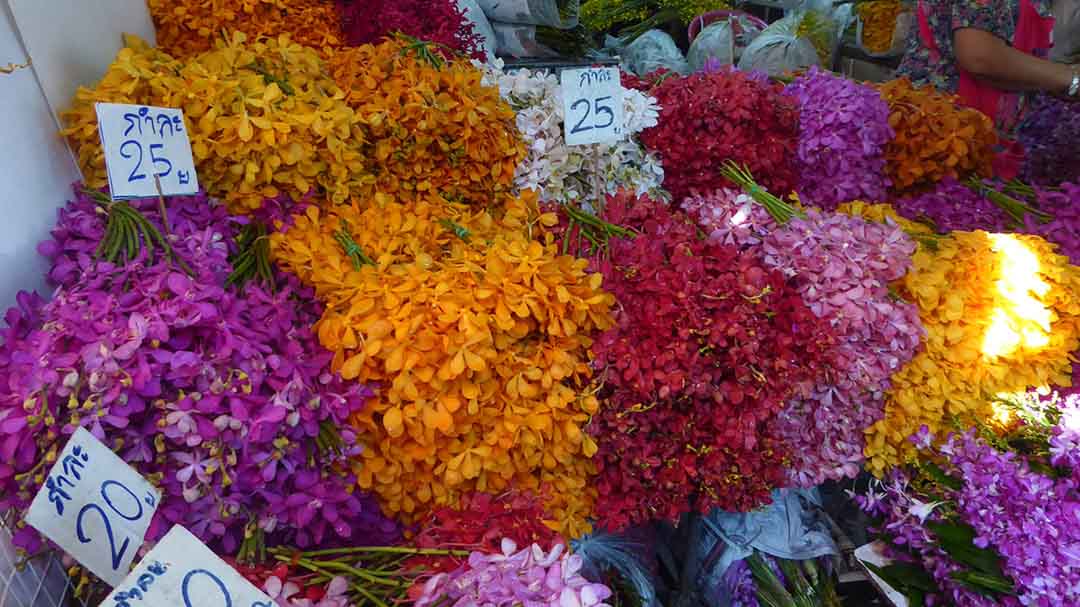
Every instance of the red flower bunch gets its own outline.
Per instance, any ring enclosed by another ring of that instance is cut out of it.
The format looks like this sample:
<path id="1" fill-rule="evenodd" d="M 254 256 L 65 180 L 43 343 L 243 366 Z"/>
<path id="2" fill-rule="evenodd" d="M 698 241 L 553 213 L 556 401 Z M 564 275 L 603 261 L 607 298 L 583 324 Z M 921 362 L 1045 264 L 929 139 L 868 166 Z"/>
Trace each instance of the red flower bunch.
<path id="1" fill-rule="evenodd" d="M 349 44 L 355 46 L 379 41 L 388 34 L 399 32 L 420 40 L 436 43 L 481 60 L 485 58 L 480 37 L 455 0 L 335 0 L 342 19 L 342 29 Z"/>
<path id="2" fill-rule="evenodd" d="M 595 515 L 602 526 L 615 530 L 656 518 L 673 520 L 692 507 L 704 513 L 714 507 L 743 512 L 767 502 L 770 490 L 784 482 L 782 446 L 772 439 L 771 423 L 791 395 L 808 391 L 822 369 L 828 368 L 835 339 L 826 323 L 815 317 L 783 275 L 767 268 L 753 253 L 702 240 L 691 221 L 650 200 L 611 200 L 604 216 L 608 221 L 635 229 L 640 235 L 632 240 L 612 239 L 610 260 L 599 262 L 605 286 L 619 300 L 615 327 L 596 338 L 593 348 L 597 364 L 604 368 L 603 406 L 588 428 L 598 445 L 596 486 L 599 494 Z"/>
<path id="3" fill-rule="evenodd" d="M 693 193 L 708 193 L 731 184 L 719 174 L 719 168 L 727 159 L 746 166 L 764 188 L 781 194 L 793 191 L 798 181 L 794 162 L 799 136 L 799 109 L 796 100 L 782 94 L 780 85 L 733 69 L 709 73 L 697 73 L 687 77 L 665 74 L 652 74 L 644 80 L 624 79 L 625 84 L 647 92 L 658 100 L 661 108 L 658 125 L 642 132 L 640 138 L 646 148 L 660 155 L 665 173 L 664 185 L 678 201 Z"/>
<path id="4" fill-rule="evenodd" d="M 565 543 L 555 531 L 544 522 L 551 518 L 545 511 L 542 498 L 527 492 L 510 491 L 496 496 L 484 493 L 474 493 L 464 496 L 458 509 L 443 507 L 434 510 L 415 538 L 414 543 L 419 548 L 478 551 L 495 554 L 501 553 L 502 538 L 510 538 L 519 546 L 527 546 L 535 543 L 544 546 L 552 546 L 558 543 Z M 408 560 L 408 568 L 424 567 L 429 573 L 450 572 L 460 566 L 466 559 L 449 556 L 420 556 Z"/>

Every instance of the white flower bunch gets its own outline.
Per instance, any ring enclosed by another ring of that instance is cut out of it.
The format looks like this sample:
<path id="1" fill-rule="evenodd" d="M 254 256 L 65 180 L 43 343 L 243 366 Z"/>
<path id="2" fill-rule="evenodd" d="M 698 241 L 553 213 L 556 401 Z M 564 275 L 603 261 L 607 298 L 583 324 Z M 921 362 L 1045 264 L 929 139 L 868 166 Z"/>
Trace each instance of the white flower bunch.
<path id="1" fill-rule="evenodd" d="M 498 87 L 501 95 L 517 112 L 516 123 L 528 147 L 528 157 L 516 168 L 515 185 L 519 190 L 532 189 L 538 193 L 542 202 L 573 203 L 591 208 L 599 198 L 625 189 L 639 196 L 647 194 L 657 198 L 667 198 L 661 189 L 664 174 L 660 161 L 637 141 L 636 134 L 657 124 L 659 108 L 656 100 L 636 90 L 627 89 L 624 96 L 624 113 L 627 138 L 613 144 L 567 145 L 563 133 L 564 110 L 561 85 L 557 76 L 527 69 L 505 72 L 501 60 L 482 66 L 485 71 L 484 84 Z"/>

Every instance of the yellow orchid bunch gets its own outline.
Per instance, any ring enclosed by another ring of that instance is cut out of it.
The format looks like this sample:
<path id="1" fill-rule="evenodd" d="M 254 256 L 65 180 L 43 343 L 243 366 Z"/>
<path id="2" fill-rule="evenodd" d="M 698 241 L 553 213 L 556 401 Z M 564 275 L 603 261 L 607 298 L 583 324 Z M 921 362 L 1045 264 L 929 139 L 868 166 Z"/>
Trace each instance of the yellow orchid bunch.
<path id="1" fill-rule="evenodd" d="M 409 198 L 428 192 L 439 192 L 459 200 L 486 201 L 494 193 L 511 191 L 516 166 L 525 158 L 525 147 L 517 133 L 514 110 L 501 98 L 498 88 L 482 85 L 483 73 L 463 57 L 446 58 L 449 52 L 432 44 L 400 36 L 383 43 L 339 50 L 327 61 L 330 72 L 344 91 L 346 102 L 364 119 L 366 154 L 379 169 L 373 191 Z"/>
<path id="2" fill-rule="evenodd" d="M 856 3 L 857 13 L 862 22 L 862 42 L 866 50 L 875 53 L 884 53 L 892 47 L 898 17 L 904 12 L 903 4 L 898 0 L 870 0 L 870 1 Z"/>
<path id="3" fill-rule="evenodd" d="M 270 242 L 278 264 L 315 288 L 326 309 L 316 328 L 321 343 L 335 354 L 333 368 L 347 378 L 379 385 L 376 396 L 354 420 L 365 448 L 356 469 L 361 487 L 375 491 L 388 514 L 416 521 L 438 506 L 456 506 L 460 496 L 472 491 L 497 492 L 512 487 L 546 493 L 560 530 L 577 535 L 586 527 L 595 493 L 587 487 L 595 445 L 582 430 L 600 404 L 588 389 L 590 333 L 610 327 L 612 297 L 601 289 L 601 276 L 587 273 L 587 262 L 561 255 L 551 237 L 540 240 L 542 228 L 557 222 L 553 214 L 540 215 L 534 195 L 519 199 L 500 194 L 487 209 L 448 200 L 430 191 L 416 199 L 399 199 L 380 193 L 370 204 L 307 209 L 286 232 L 273 235 Z"/>
<path id="4" fill-rule="evenodd" d="M 964 428 L 996 421 L 1004 423 L 993 403 L 1000 396 L 1053 385 L 1068 386 L 1071 381 L 1071 356 L 1080 346 L 1080 268 L 1070 265 L 1067 258 L 1057 253 L 1055 246 L 1036 236 L 1016 234 L 995 234 L 978 231 L 917 239 L 919 244 L 910 272 L 896 286 L 900 295 L 916 303 L 927 334 L 924 350 L 892 378 L 892 387 L 887 396 L 886 417 L 868 430 L 866 453 L 871 471 L 879 475 L 892 466 L 913 460 L 916 450 L 906 439 L 924 425 L 939 436 L 959 426 Z M 874 219 L 893 215 L 884 205 L 855 205 L 846 205 L 840 209 Z M 928 233 L 924 225 L 904 221 L 904 230 Z"/>
<path id="5" fill-rule="evenodd" d="M 75 149 L 88 186 L 98 188 L 108 184 L 94 106 L 96 102 L 144 104 L 183 109 L 200 183 L 211 195 L 227 201 L 234 212 L 245 212 L 259 207 L 264 199 L 284 193 L 298 200 L 314 188 L 322 188 L 333 202 L 342 203 L 361 191 L 372 179 L 362 152 L 364 134 L 357 114 L 343 101 L 344 94 L 325 73 L 323 63 L 314 51 L 293 42 L 286 36 L 251 41 L 238 32 L 228 41 L 219 42 L 216 49 L 181 62 L 133 37 L 95 88 L 79 88 L 72 109 L 61 114 L 67 129 L 63 131 Z"/>
<path id="6" fill-rule="evenodd" d="M 230 37 L 232 32 L 242 32 L 252 39 L 268 36 L 274 37 L 286 31 L 296 43 L 316 49 L 341 47 L 344 42 L 339 17 L 333 3 L 327 0 L 146 0 L 155 27 L 158 48 L 177 58 L 184 58 L 211 50 L 216 39 L 222 36 Z"/>

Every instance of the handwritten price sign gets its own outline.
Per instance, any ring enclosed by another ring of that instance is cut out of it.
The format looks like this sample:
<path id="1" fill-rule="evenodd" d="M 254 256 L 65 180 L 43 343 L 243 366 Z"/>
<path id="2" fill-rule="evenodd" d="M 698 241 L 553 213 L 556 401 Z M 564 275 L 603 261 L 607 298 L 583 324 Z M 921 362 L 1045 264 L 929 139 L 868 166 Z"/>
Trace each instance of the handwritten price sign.
<path id="1" fill-rule="evenodd" d="M 185 128 L 182 111 L 175 109 L 122 104 L 98 103 L 96 109 L 112 197 L 119 199 L 157 197 L 159 181 L 162 195 L 195 194 L 198 190 L 198 182 L 193 160 L 190 139 Z"/>
<path id="2" fill-rule="evenodd" d="M 140 475 L 87 431 L 81 428 L 74 434 L 51 469 L 43 487 L 34 498 L 26 517 L 26 522 L 52 540 L 100 578 L 114 586 L 123 580 L 144 537 L 160 498 L 159 492 Z"/>
<path id="3" fill-rule="evenodd" d="M 155 546 L 125 580 L 100 604 L 105 607 L 274 607 L 273 601 L 235 571 L 182 526 L 177 525 Z"/>
<path id="4" fill-rule="evenodd" d="M 613 143 L 623 138 L 625 121 L 623 102 L 624 90 L 621 84 L 618 67 L 565 70 L 560 74 L 564 100 L 564 124 L 566 145 L 582 145 L 598 143 Z"/>

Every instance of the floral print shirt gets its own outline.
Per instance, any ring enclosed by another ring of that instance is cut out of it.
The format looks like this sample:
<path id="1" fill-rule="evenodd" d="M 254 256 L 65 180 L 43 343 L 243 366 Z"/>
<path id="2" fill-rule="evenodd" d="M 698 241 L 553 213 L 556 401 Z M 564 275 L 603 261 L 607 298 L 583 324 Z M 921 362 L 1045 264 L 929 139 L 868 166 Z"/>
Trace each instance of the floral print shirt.
<path id="1" fill-rule="evenodd" d="M 956 93 L 959 86 L 959 74 L 953 44 L 953 32 L 958 29 L 973 28 L 987 31 L 1012 44 L 1020 14 L 1021 0 L 922 0 L 928 23 L 939 52 L 935 52 L 922 42 L 917 26 L 909 39 L 907 52 L 898 71 L 898 76 L 907 76 L 916 85 L 932 85 L 940 91 Z M 1052 0 L 1030 0 L 1038 13 L 1045 17 L 1051 16 Z M 1009 95 L 1010 101 L 1015 105 L 1019 100 L 1017 95 Z M 1037 49 L 1037 53 L 1045 58 L 1048 49 Z M 1003 113 L 1016 119 L 1017 111 Z"/>

